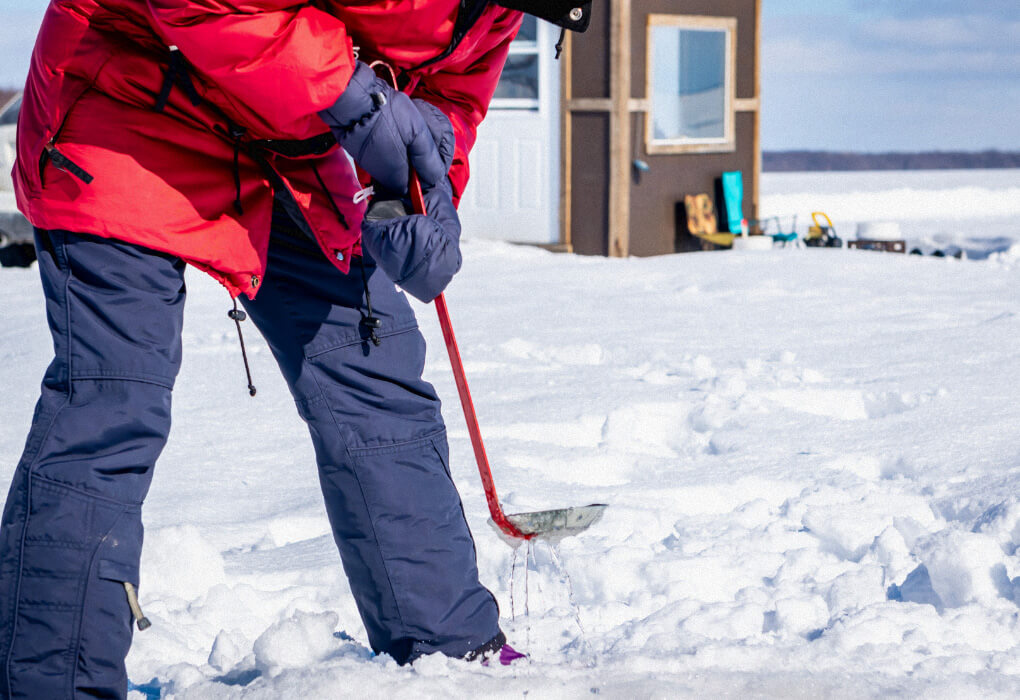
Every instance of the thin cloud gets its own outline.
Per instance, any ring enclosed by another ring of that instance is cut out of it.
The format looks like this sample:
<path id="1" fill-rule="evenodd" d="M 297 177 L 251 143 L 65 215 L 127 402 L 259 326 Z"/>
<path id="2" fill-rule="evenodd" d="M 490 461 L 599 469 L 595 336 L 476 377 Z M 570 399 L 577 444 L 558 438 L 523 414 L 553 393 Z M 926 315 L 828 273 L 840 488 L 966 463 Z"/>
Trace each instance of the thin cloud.
<path id="1" fill-rule="evenodd" d="M 855 0 L 853 5 L 858 11 L 877 13 L 889 16 L 908 18 L 953 17 L 971 16 L 984 17 L 1001 20 L 1020 20 L 1020 5 L 1014 0 Z"/>
<path id="2" fill-rule="evenodd" d="M 763 53 L 763 141 L 765 148 L 822 148 L 856 150 L 1020 148 L 1020 132 L 1013 126 L 1020 102 L 1020 0 L 852 0 L 838 4 L 777 1 L 766 2 Z"/>
<path id="3" fill-rule="evenodd" d="M 1020 77 L 1020 52 L 1014 48 L 1020 44 L 1020 22 L 974 16 L 956 17 L 925 17 L 913 19 L 884 17 L 848 22 L 837 32 L 832 32 L 832 17 L 803 16 L 776 18 L 766 24 L 763 65 L 766 72 L 782 75 L 845 75 L 854 73 L 940 79 L 965 77 L 997 79 Z"/>

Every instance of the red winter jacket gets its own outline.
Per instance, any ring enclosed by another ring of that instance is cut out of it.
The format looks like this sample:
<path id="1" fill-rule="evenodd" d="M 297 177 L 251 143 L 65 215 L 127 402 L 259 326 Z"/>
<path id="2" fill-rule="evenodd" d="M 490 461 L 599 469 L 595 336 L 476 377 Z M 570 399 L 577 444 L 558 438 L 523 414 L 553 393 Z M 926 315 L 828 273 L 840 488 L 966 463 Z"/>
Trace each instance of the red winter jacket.
<path id="1" fill-rule="evenodd" d="M 35 226 L 112 237 L 177 255 L 219 279 L 232 294 L 255 294 L 266 265 L 274 180 L 293 194 L 327 256 L 345 273 L 358 246 L 364 205 L 352 202 L 359 187 L 349 162 L 317 113 L 334 103 L 354 71 L 354 51 L 362 61 L 385 60 L 397 71 L 404 91 L 435 104 L 451 119 L 458 142 L 451 178 L 458 198 L 468 179 L 467 156 L 496 85 L 512 39 L 521 23 L 520 13 L 489 4 L 458 42 L 453 41 L 460 0 L 70 0 L 51 0 L 33 54 L 18 127 L 18 158 L 13 172 L 19 207 Z M 155 108 L 169 82 L 173 83 L 162 111 Z M 334 212 L 329 197 L 341 208 L 342 218 Z"/>

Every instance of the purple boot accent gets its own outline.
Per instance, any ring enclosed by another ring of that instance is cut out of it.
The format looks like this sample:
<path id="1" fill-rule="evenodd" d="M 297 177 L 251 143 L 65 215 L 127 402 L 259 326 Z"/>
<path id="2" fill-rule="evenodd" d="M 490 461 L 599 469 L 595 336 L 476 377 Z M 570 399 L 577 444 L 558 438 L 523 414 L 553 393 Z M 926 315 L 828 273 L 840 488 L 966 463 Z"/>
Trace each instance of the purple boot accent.
<path id="1" fill-rule="evenodd" d="M 499 648 L 498 661 L 501 666 L 508 666 L 519 659 L 526 658 L 526 655 L 516 651 L 508 644 L 504 644 Z M 492 655 L 483 657 L 482 661 L 482 665 L 487 667 L 496 656 L 494 652 Z"/>
<path id="2" fill-rule="evenodd" d="M 508 666 L 519 659 L 525 659 L 526 655 L 516 651 L 509 644 L 505 644 L 500 648 L 499 663 L 504 666 Z"/>

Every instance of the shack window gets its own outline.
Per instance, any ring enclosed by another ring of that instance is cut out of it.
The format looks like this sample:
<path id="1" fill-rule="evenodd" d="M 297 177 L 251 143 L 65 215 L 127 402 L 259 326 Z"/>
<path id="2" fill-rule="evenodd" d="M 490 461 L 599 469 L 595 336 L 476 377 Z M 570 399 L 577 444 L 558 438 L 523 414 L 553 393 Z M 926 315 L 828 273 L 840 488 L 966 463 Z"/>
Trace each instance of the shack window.
<path id="1" fill-rule="evenodd" d="M 734 150 L 735 43 L 736 19 L 709 17 L 653 14 L 648 18 L 647 92 L 650 108 L 646 121 L 646 148 L 649 153 L 667 153 L 729 151 Z"/>
<path id="2" fill-rule="evenodd" d="M 537 21 L 533 15 L 525 15 L 522 26 L 511 45 L 509 54 L 491 104 L 493 109 L 526 109 L 537 110 L 539 106 L 539 85 L 540 75 Z"/>

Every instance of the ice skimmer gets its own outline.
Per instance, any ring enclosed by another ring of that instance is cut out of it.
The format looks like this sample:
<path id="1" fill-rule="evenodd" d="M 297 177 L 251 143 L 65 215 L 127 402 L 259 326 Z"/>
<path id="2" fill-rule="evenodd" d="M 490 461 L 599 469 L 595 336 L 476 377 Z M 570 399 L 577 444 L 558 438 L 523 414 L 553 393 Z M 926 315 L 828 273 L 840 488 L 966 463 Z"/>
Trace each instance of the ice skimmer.
<path id="1" fill-rule="evenodd" d="M 434 301 L 468 429 L 491 518 L 491 523 L 513 547 L 521 541 L 543 539 L 556 541 L 585 531 L 602 517 L 607 504 L 596 504 L 541 511 L 512 514 L 504 513 L 497 494 L 462 362 L 444 295 L 440 294 Z M 410 195 L 414 213 L 426 214 L 421 186 L 416 174 L 412 173 L 410 180 Z"/>

